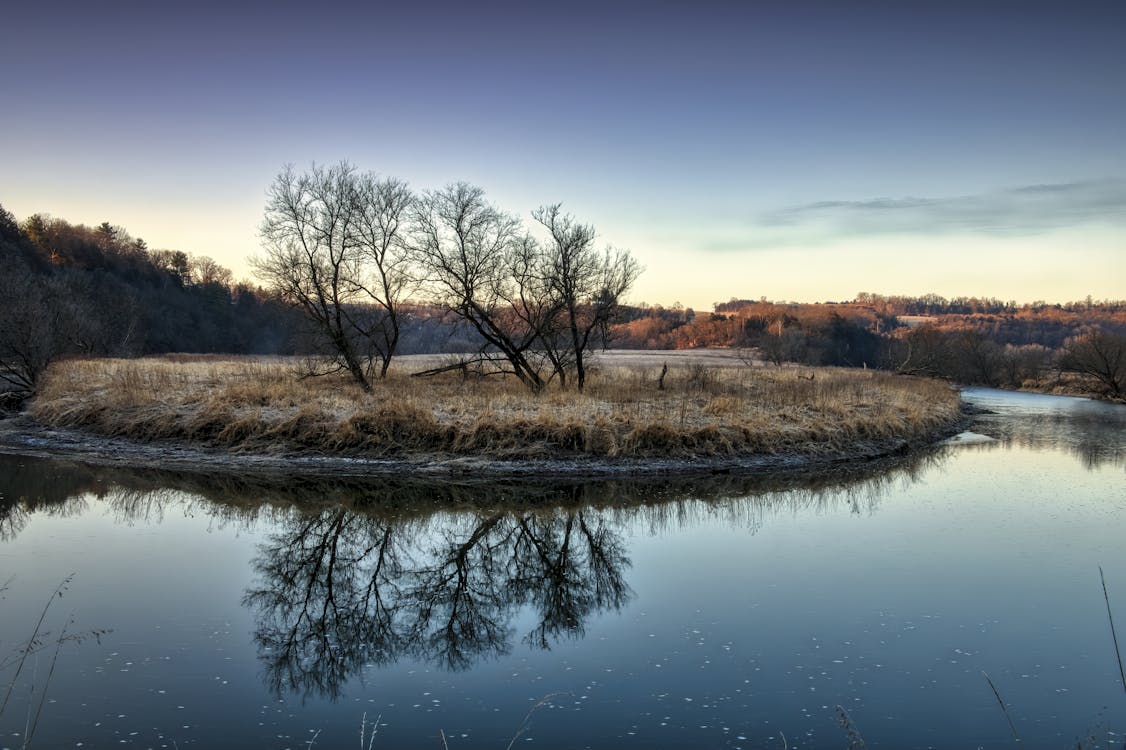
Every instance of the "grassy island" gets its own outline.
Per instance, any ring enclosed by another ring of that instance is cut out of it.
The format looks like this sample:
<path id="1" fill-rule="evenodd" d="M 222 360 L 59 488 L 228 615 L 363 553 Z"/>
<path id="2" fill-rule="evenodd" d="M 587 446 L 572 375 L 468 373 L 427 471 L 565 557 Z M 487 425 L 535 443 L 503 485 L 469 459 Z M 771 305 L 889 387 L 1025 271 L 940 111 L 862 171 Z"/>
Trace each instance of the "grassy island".
<path id="1" fill-rule="evenodd" d="M 729 367 L 685 361 L 673 365 L 662 379 L 660 357 L 651 357 L 654 364 L 614 365 L 615 357 L 602 358 L 582 392 L 551 387 L 535 394 L 513 379 L 446 374 L 433 377 L 411 377 L 416 368 L 404 357 L 368 394 L 342 377 L 297 378 L 292 360 L 263 358 L 163 357 L 133 360 L 71 359 L 53 365 L 28 411 L 38 423 L 141 441 L 174 441 L 246 454 L 398 458 L 466 456 L 511 460 L 748 456 L 802 456 L 828 458 L 856 453 L 855 445 L 888 446 L 922 442 L 952 427 L 960 418 L 958 392 L 942 382 L 860 370 L 750 367 L 733 358 Z"/>

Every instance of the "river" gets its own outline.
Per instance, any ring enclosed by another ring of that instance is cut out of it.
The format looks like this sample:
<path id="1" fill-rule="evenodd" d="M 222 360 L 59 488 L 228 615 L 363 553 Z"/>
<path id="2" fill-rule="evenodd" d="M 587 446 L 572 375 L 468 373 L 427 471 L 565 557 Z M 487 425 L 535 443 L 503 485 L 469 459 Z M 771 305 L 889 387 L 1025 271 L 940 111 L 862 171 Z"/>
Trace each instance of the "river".
<path id="1" fill-rule="evenodd" d="M 847 748 L 861 736 L 867 748 L 1000 747 L 1123 748 L 1126 707 L 1100 575 L 1102 567 L 1121 642 L 1126 635 L 1126 406 L 969 388 L 964 397 L 983 411 L 968 435 L 898 461 L 790 477 L 651 478 L 637 482 L 460 482 L 265 480 L 162 474 L 0 455 L 0 694 L 13 686 L 0 717 L 0 747 L 43 747 L 154 747 L 343 748 L 376 735 L 372 747 L 489 748 Z M 21 661 L 22 645 L 38 631 L 42 648 Z"/>

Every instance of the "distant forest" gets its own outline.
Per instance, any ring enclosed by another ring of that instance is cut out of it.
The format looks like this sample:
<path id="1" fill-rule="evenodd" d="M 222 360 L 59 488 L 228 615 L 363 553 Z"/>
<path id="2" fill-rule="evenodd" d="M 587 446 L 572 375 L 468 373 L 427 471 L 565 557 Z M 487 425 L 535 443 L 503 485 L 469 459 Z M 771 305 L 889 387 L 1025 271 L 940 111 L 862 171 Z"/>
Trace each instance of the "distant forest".
<path id="1" fill-rule="evenodd" d="M 234 276 L 211 258 L 172 250 L 150 249 L 144 241 L 107 222 L 93 228 L 36 213 L 21 223 L 0 207 L 0 385 L 31 391 L 36 377 L 53 357 L 71 355 L 125 357 L 167 353 L 300 354 L 316 352 L 304 315 L 276 294 Z M 621 305 L 604 341 L 615 348 L 672 349 L 731 347 L 751 351 L 770 362 L 879 368 L 997 386 L 1020 387 L 1053 371 L 1074 370 L 1091 374 L 1111 396 L 1121 397 L 1126 369 L 1126 300 L 1017 304 L 994 299 L 890 296 L 862 293 L 850 301 L 808 304 L 739 299 L 716 304 L 712 313 L 676 307 Z M 483 347 L 477 334 L 436 306 L 407 304 L 397 353 L 473 352 Z M 1081 354 L 1105 360 L 1105 374 L 1092 373 L 1079 361 Z M 1080 350 L 1094 341 L 1097 352 Z"/>
<path id="2" fill-rule="evenodd" d="M 123 228 L 104 223 L 94 228 L 36 214 L 20 224 L 0 206 L 0 300 L 5 310 L 4 321 L 37 333 L 42 346 L 52 345 L 75 354 L 121 356 L 174 352 L 289 353 L 294 351 L 290 333 L 298 318 L 274 298 L 245 282 L 234 282 L 231 272 L 207 256 L 192 256 L 180 251 L 149 249 L 143 239 L 133 237 Z"/>
<path id="3" fill-rule="evenodd" d="M 1120 398 L 1126 390 L 1126 300 L 1106 301 L 1087 300 L 1063 304 L 1003 302 L 997 299 L 888 296 L 861 292 L 851 301 L 809 304 L 740 299 L 715 304 L 713 313 L 698 313 L 690 309 L 657 307 L 629 310 L 630 318 L 612 328 L 614 344 L 624 348 L 681 349 L 711 346 L 746 348 L 775 363 L 793 362 L 805 364 L 880 368 L 902 373 L 945 378 L 961 383 L 1017 388 L 1024 387 L 1046 388 L 1064 372 L 1082 373 L 1092 379 L 1092 393 Z"/>
<path id="4" fill-rule="evenodd" d="M 895 348 L 890 341 L 936 334 L 1004 347 L 1038 347 L 1053 350 L 1061 348 L 1072 338 L 1092 330 L 1126 334 L 1126 300 L 1069 302 L 1064 304 L 1002 302 L 994 299 L 891 296 L 861 293 L 852 301 L 817 303 L 774 302 L 739 299 L 714 304 L 714 312 L 702 313 L 679 307 L 630 308 L 628 319 L 613 327 L 614 344 L 623 348 L 684 349 L 709 346 L 762 348 L 769 356 L 807 364 L 874 367 L 894 364 Z"/>
<path id="5" fill-rule="evenodd" d="M 150 249 L 143 239 L 132 237 L 126 229 L 106 222 L 93 228 L 36 213 L 21 224 L 0 205 L 0 391 L 5 383 L 19 390 L 33 390 L 34 380 L 52 358 L 69 355 L 127 357 L 168 353 L 287 354 L 315 353 L 316 345 L 302 313 L 273 293 L 246 281 L 235 281 L 231 272 L 210 258 L 174 250 Z M 426 306 L 410 306 L 403 312 L 404 334 L 397 353 L 415 353 L 472 350 L 478 342 L 461 328 Z"/>

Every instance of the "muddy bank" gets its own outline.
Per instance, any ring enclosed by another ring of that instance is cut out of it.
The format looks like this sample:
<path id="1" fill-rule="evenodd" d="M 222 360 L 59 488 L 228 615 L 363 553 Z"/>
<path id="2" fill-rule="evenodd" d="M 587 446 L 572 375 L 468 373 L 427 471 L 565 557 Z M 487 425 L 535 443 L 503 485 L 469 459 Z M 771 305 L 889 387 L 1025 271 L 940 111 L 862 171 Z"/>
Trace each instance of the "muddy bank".
<path id="1" fill-rule="evenodd" d="M 558 458 L 501 459 L 461 455 L 421 454 L 388 458 L 371 458 L 302 453 L 251 454 L 173 441 L 146 442 L 103 436 L 79 430 L 43 426 L 24 414 L 0 418 L 0 453 L 62 459 L 96 465 L 198 473 L 202 472 L 269 477 L 301 476 L 330 477 L 504 478 L 603 478 L 636 476 L 734 474 L 787 474 L 850 464 L 860 464 L 905 455 L 958 433 L 968 425 L 971 418 L 967 412 L 948 424 L 909 439 L 900 438 L 854 441 L 845 449 L 804 453 L 746 454 L 694 457 L 652 457 L 638 458 L 583 456 L 562 456 Z"/>

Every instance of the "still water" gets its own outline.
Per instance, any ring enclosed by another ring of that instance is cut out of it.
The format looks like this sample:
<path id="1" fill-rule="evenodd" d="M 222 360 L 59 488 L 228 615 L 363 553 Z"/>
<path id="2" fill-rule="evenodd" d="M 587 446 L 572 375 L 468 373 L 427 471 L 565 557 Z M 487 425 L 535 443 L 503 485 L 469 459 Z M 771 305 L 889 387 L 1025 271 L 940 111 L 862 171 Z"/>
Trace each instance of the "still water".
<path id="1" fill-rule="evenodd" d="M 965 397 L 986 411 L 965 438 L 897 463 L 789 478 L 650 479 L 638 482 L 548 483 L 271 482 L 137 472 L 0 456 L 0 647 L 0 697 L 14 685 L 0 718 L 0 747 L 39 747 L 154 747 L 343 748 L 375 735 L 374 747 L 485 748 L 845 748 L 855 739 L 840 725 L 838 705 L 869 748 L 1001 748 L 1058 748 L 1123 747 L 1126 709 L 1099 572 L 1102 566 L 1121 642 L 1126 623 L 1126 408 L 1081 400 L 970 389 Z M 40 629 L 42 646 L 13 678 L 19 656 L 54 589 L 71 575 L 61 598 L 53 599 Z"/>

